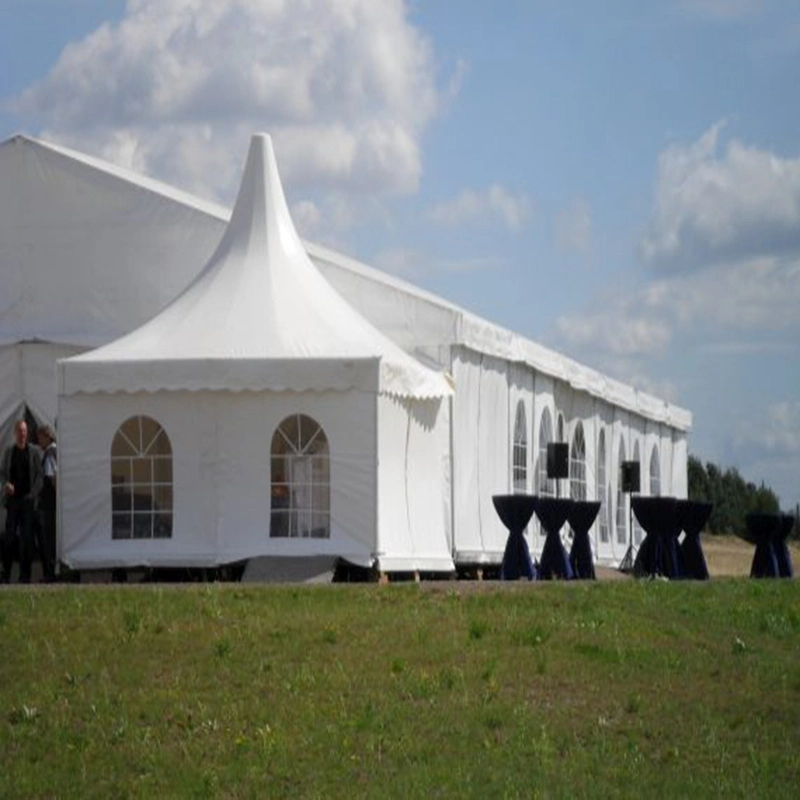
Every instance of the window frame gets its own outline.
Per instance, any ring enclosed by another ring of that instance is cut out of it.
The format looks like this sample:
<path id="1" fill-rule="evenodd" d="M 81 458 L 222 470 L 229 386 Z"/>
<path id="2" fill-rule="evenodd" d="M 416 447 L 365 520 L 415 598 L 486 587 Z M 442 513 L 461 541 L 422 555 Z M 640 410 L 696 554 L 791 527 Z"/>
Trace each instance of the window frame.
<path id="1" fill-rule="evenodd" d="M 662 487 L 661 486 L 661 473 L 658 446 L 654 444 L 651 454 L 649 469 L 649 483 L 650 495 L 656 497 L 661 496 Z"/>
<path id="2" fill-rule="evenodd" d="M 609 505 L 607 501 L 606 493 L 606 443 L 605 430 L 601 428 L 598 435 L 597 476 L 596 496 L 600 503 L 600 508 L 598 516 L 598 530 L 600 542 L 604 544 L 609 544 L 610 538 L 608 511 Z"/>
<path id="3" fill-rule="evenodd" d="M 540 418 L 539 433 L 538 463 L 537 478 L 537 495 L 544 497 L 555 497 L 556 493 L 555 480 L 547 478 L 547 444 L 554 441 L 553 436 L 554 433 L 552 419 L 548 408 L 544 408 Z"/>
<path id="4" fill-rule="evenodd" d="M 586 444 L 583 425 L 581 421 L 577 421 L 574 429 L 569 454 L 569 476 L 570 498 L 574 500 L 586 500 L 588 495 L 586 453 Z"/>
<path id="5" fill-rule="evenodd" d="M 519 398 L 516 409 L 514 431 L 512 446 L 512 488 L 514 494 L 527 493 L 527 423 L 525 405 L 523 400 Z"/>
<path id="6" fill-rule="evenodd" d="M 111 505 L 111 537 L 113 541 L 167 539 L 172 538 L 174 529 L 174 488 L 173 453 L 171 441 L 164 427 L 155 419 L 142 413 L 127 418 L 116 430 L 110 448 Z M 128 524 L 123 523 L 127 516 Z"/>
<path id="7" fill-rule="evenodd" d="M 628 545 L 628 521 L 625 506 L 625 493 L 623 492 L 622 471 L 622 465 L 626 459 L 626 447 L 623 439 L 620 439 L 618 451 L 617 476 L 617 489 L 615 523 L 615 535 L 616 543 L 620 545 Z"/>
<path id="8" fill-rule="evenodd" d="M 311 416 L 297 412 L 285 417 L 275 428 L 270 445 L 270 512 L 269 539 L 331 539 L 331 478 L 330 442 L 322 426 Z"/>

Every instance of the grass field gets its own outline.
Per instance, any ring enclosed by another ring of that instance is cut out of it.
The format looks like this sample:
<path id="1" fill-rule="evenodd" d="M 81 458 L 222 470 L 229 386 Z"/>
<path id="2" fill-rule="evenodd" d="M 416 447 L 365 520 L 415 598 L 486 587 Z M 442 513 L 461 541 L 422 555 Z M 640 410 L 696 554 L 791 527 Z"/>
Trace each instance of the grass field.
<path id="1" fill-rule="evenodd" d="M 464 584 L 260 587 L 234 585 L 37 587 L 0 591 L 0 796 L 5 797 L 687 797 L 795 797 L 800 776 L 800 582 L 754 581 L 728 578 L 700 584 L 613 580 L 591 584 Z"/>

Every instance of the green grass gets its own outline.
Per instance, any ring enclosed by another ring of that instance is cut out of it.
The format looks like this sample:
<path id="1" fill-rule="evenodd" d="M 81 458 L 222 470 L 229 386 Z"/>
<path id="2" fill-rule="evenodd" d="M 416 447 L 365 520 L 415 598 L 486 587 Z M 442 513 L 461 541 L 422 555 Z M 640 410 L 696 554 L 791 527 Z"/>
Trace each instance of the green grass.
<path id="1" fill-rule="evenodd" d="M 464 584 L 255 588 L 238 586 L 33 588 L 0 592 L 0 797 L 611 797 L 795 797 L 800 779 L 800 582 L 729 580 L 700 584 L 645 582 L 477 587 Z"/>

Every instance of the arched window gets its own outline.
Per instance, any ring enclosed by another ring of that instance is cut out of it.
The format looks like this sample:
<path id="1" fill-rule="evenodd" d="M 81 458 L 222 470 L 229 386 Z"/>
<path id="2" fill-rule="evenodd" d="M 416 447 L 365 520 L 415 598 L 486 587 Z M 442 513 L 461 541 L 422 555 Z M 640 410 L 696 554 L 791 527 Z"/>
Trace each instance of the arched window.
<path id="1" fill-rule="evenodd" d="M 317 422 L 305 415 L 295 414 L 283 420 L 274 433 L 271 445 L 271 504 L 270 537 L 330 538 L 330 462 L 328 442 L 324 432 Z"/>
<path id="2" fill-rule="evenodd" d="M 624 441 L 620 440 L 617 467 L 617 485 L 616 508 L 616 538 L 618 543 L 623 545 L 627 543 L 627 525 L 625 501 L 625 497 L 623 492 L 622 473 L 622 465 L 626 458 L 626 454 Z"/>
<path id="3" fill-rule="evenodd" d="M 111 477 L 112 539 L 143 539 L 171 537 L 173 524 L 173 495 L 172 450 L 169 438 L 159 423 L 149 417 L 135 416 L 125 421 L 116 432 L 111 445 Z"/>
<path id="4" fill-rule="evenodd" d="M 640 545 L 644 538 L 644 532 L 635 514 L 633 514 L 633 538 L 636 545 Z M 641 463 L 640 454 L 639 442 L 637 441 L 634 446 L 633 457 L 633 462 Z"/>
<path id="5" fill-rule="evenodd" d="M 513 493 L 527 493 L 527 431 L 525 407 L 523 401 L 519 400 L 517 406 L 514 430 L 513 449 Z"/>
<path id="6" fill-rule="evenodd" d="M 570 451 L 569 471 L 570 481 L 570 497 L 574 500 L 585 500 L 587 496 L 586 473 L 586 449 L 582 422 L 577 422 Z"/>
<path id="7" fill-rule="evenodd" d="M 650 495 L 655 497 L 661 495 L 660 464 L 659 459 L 658 447 L 654 445 L 651 455 L 649 468 L 650 490 Z"/>
<path id="8" fill-rule="evenodd" d="M 608 505 L 606 499 L 606 460 L 605 431 L 601 430 L 599 434 L 598 443 L 596 498 L 600 501 L 601 505 L 598 516 L 598 525 L 600 541 L 604 543 L 609 542 L 609 532 Z"/>
<path id="9" fill-rule="evenodd" d="M 538 494 L 541 496 L 555 496 L 555 488 L 554 481 L 547 478 L 547 447 L 549 443 L 553 441 L 553 433 L 552 422 L 549 409 L 545 408 L 541 417 L 539 433 L 538 478 Z"/>

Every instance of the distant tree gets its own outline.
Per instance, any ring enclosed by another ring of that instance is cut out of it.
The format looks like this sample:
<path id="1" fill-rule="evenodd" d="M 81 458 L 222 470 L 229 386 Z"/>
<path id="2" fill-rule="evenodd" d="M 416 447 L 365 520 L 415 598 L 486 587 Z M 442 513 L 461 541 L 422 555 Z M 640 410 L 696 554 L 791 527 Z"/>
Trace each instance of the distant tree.
<path id="1" fill-rule="evenodd" d="M 707 526 L 709 531 L 713 533 L 743 535 L 746 531 L 746 515 L 753 512 L 778 513 L 780 508 L 777 495 L 762 482 L 760 486 L 745 481 L 736 468 L 722 469 L 712 461 L 704 464 L 698 459 L 690 454 L 687 465 L 688 494 L 689 499 L 713 503 L 713 510 Z M 795 535 L 800 537 L 800 506 L 795 512 L 799 523 L 795 526 Z"/>
<path id="2" fill-rule="evenodd" d="M 689 454 L 687 467 L 688 477 L 688 497 L 692 500 L 707 502 L 709 498 L 708 479 L 706 473 L 705 468 L 700 460 Z"/>

